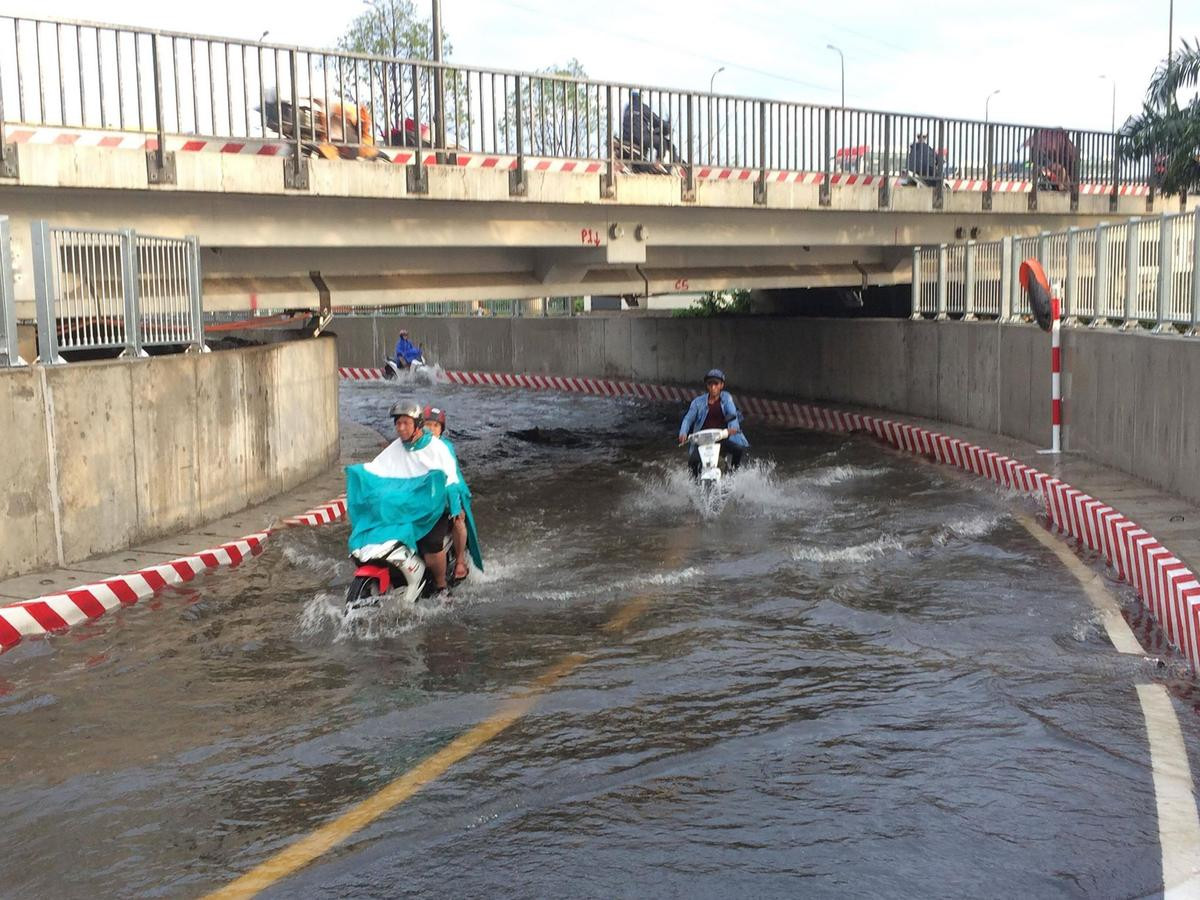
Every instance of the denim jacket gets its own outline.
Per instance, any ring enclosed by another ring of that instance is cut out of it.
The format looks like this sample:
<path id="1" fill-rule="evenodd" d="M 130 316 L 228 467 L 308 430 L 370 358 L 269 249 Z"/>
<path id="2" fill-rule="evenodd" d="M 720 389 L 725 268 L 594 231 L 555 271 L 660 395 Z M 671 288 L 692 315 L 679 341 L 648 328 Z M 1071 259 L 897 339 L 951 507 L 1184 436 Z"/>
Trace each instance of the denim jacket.
<path id="1" fill-rule="evenodd" d="M 720 397 L 721 408 L 724 415 L 727 427 L 738 427 L 738 432 L 729 436 L 728 440 L 733 444 L 744 447 L 749 447 L 749 443 L 744 434 L 741 427 L 741 416 L 732 397 L 728 391 L 722 390 Z M 708 394 L 702 394 L 693 400 L 681 424 L 679 434 L 683 437 L 702 427 L 707 414 Z"/>

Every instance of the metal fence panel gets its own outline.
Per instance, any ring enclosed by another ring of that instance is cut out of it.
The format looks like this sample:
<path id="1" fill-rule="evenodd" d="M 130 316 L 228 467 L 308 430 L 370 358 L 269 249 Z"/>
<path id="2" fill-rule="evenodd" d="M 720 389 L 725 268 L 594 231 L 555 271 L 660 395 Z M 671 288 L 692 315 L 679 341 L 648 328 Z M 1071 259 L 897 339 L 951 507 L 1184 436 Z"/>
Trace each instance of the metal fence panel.
<path id="1" fill-rule="evenodd" d="M 1097 314 L 1098 318 L 1124 322 L 1125 314 L 1125 295 L 1127 283 L 1126 272 L 1127 226 L 1123 224 L 1102 226 L 1100 230 L 1104 245 L 1101 251 L 1103 258 L 1098 263 L 1105 275 L 1097 299 Z"/>
<path id="2" fill-rule="evenodd" d="M 1001 314 L 1001 292 L 1004 284 L 1003 273 L 1003 241 L 993 241 L 976 244 L 975 251 L 974 274 L 975 283 L 974 294 L 974 312 L 976 316 L 997 317 Z"/>
<path id="3" fill-rule="evenodd" d="M 935 315 L 938 310 L 938 247 L 928 247 L 919 249 L 917 256 L 919 264 L 918 301 L 917 312 L 922 315 Z"/>
<path id="4" fill-rule="evenodd" d="M 203 345 L 198 252 L 195 238 L 179 239 L 138 235 L 131 230 L 100 230 L 55 227 L 44 221 L 35 221 L 32 228 L 36 305 L 40 356 L 43 362 L 60 363 L 62 351 L 105 350 L 120 349 L 124 355 L 140 355 L 144 346 L 187 344 L 199 350 Z"/>

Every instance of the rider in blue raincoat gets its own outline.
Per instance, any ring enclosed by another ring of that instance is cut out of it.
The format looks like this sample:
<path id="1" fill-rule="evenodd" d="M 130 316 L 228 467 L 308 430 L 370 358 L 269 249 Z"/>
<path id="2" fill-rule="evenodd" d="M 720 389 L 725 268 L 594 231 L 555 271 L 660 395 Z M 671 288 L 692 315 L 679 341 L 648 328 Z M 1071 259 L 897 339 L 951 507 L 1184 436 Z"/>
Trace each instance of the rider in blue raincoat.
<path id="1" fill-rule="evenodd" d="M 407 329 L 402 329 L 399 334 L 394 353 L 394 361 L 399 368 L 407 368 L 415 361 L 423 358 L 423 352 L 420 347 L 412 343 L 409 339 Z"/>
<path id="2" fill-rule="evenodd" d="M 694 398 L 680 426 L 678 440 L 680 444 L 685 443 L 692 432 L 707 429 L 729 429 L 729 437 L 721 442 L 723 452 L 729 455 L 731 469 L 737 469 L 741 464 L 750 445 L 741 429 L 741 416 L 730 393 L 724 389 L 725 376 L 722 370 L 713 368 L 705 374 L 706 393 Z M 694 443 L 689 450 L 689 464 L 694 478 L 698 477 L 701 465 L 698 447 Z"/>

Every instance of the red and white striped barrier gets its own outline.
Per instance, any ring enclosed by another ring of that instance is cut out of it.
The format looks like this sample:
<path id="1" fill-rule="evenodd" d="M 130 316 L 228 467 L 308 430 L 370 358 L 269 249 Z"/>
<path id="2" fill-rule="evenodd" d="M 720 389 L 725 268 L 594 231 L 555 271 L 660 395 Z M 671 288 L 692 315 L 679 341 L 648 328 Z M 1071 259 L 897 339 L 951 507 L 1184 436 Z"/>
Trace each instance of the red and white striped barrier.
<path id="1" fill-rule="evenodd" d="M 1051 394 L 1052 440 L 1051 453 L 1061 453 L 1062 402 L 1061 389 L 1061 303 L 1060 298 L 1061 286 L 1056 285 L 1051 300 Z"/>
<path id="2" fill-rule="evenodd" d="M 1200 672 L 1200 582 L 1190 568 L 1141 527 L 1120 512 L 1064 482 L 1015 459 L 930 429 L 859 413 L 850 413 L 810 404 L 755 397 L 740 398 L 746 412 L 782 424 L 842 433 L 865 431 L 893 447 L 981 476 L 1003 487 L 1040 497 L 1051 524 L 1060 532 L 1102 556 L 1122 580 L 1132 585 L 1173 646 L 1182 652 L 1195 672 Z M 697 391 L 678 387 L 593 378 L 448 371 L 447 380 L 462 385 L 568 391 L 603 396 L 629 396 L 668 401 L 688 401 Z"/>
<path id="3" fill-rule="evenodd" d="M 338 374 L 343 380 L 360 381 L 364 381 L 379 380 L 383 379 L 383 368 L 345 367 L 338 367 Z"/>
<path id="4" fill-rule="evenodd" d="M 119 606 L 131 606 L 167 587 L 187 583 L 203 572 L 224 567 L 236 567 L 248 558 L 259 555 L 275 529 L 268 529 L 193 555 L 66 591 L 0 607 L 0 654 L 7 651 L 25 639 L 61 633 L 82 622 L 94 619 Z M 341 497 L 321 506 L 282 520 L 279 527 L 325 525 L 341 520 L 346 514 L 345 498 Z"/>
<path id="5" fill-rule="evenodd" d="M 237 567 L 243 560 L 261 553 L 270 533 L 259 532 L 199 553 L 64 592 L 0 607 L 0 652 L 5 652 L 25 639 L 64 631 L 82 622 L 94 619 L 119 606 L 130 606 L 166 587 L 186 583 L 205 571 L 222 567 Z"/>
<path id="6" fill-rule="evenodd" d="M 346 497 L 342 496 L 328 503 L 294 516 L 283 519 L 280 523 L 285 526 L 316 526 L 330 524 L 343 518 L 346 513 Z"/>
<path id="7" fill-rule="evenodd" d="M 122 149 L 153 150 L 157 148 L 157 136 L 142 133 L 16 125 L 7 125 L 6 139 L 19 144 L 85 146 Z M 293 152 L 294 143 L 273 138 L 208 139 L 168 134 L 166 150 L 173 151 L 287 157 Z M 604 170 L 607 162 L 595 160 L 525 157 L 526 171 L 596 174 Z M 458 167 L 508 171 L 517 168 L 517 156 L 450 151 Z M 697 166 L 693 177 L 703 180 L 752 182 L 758 178 L 760 170 L 740 167 Z M 825 173 L 799 170 L 767 170 L 767 182 L 818 185 L 824 181 Z M 829 182 L 834 185 L 878 186 L 888 179 L 884 176 L 832 171 Z M 993 193 L 1028 193 L 1032 191 L 1032 182 L 1025 180 L 997 180 L 992 183 Z M 946 183 L 954 191 L 987 191 L 986 179 L 948 179 Z M 380 147 L 396 165 L 410 165 L 416 160 L 416 151 L 391 147 Z M 1082 183 L 1079 188 L 1080 195 L 1107 195 L 1112 193 L 1112 184 Z M 1148 196 L 1150 186 L 1143 184 L 1120 185 L 1116 193 L 1121 196 Z M 437 154 L 430 148 L 421 153 L 423 165 L 437 165 Z M 894 177 L 889 180 L 896 187 L 903 181 Z"/>

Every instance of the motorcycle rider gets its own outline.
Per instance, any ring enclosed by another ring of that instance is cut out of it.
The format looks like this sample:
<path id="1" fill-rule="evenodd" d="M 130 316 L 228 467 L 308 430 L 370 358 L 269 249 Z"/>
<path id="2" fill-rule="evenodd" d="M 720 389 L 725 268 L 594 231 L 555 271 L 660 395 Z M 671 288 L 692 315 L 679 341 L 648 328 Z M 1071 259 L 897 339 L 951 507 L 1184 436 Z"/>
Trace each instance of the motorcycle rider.
<path id="1" fill-rule="evenodd" d="M 426 404 L 422 413 L 428 430 L 446 445 L 454 459 L 462 489 L 465 504 L 469 503 L 471 494 L 458 464 L 457 453 L 446 432 L 446 411 Z M 453 577 L 457 582 L 469 576 L 469 568 L 466 561 L 467 530 L 465 509 L 452 517 L 452 539 L 456 556 L 456 568 Z"/>
<path id="2" fill-rule="evenodd" d="M 422 407 L 412 400 L 400 400 L 389 409 L 398 439 L 385 448 L 366 468 L 376 474 L 384 474 L 394 477 L 418 477 L 434 470 L 440 470 L 445 476 L 447 507 L 428 534 L 418 540 L 417 549 L 425 561 L 435 590 L 447 590 L 445 539 L 451 529 L 451 517 L 464 511 L 463 494 L 464 486 L 455 460 L 448 447 L 425 428 Z"/>
<path id="3" fill-rule="evenodd" d="M 731 395 L 725 388 L 725 373 L 720 369 L 714 368 L 707 372 L 704 379 L 706 393 L 698 396 L 691 403 L 679 429 L 678 442 L 684 444 L 692 432 L 707 429 L 728 429 L 730 433 L 728 438 L 720 442 L 724 452 L 729 454 L 731 470 L 739 468 L 749 447 L 749 443 L 740 427 L 741 416 Z M 698 446 L 692 444 L 689 453 L 689 465 L 694 478 L 699 476 L 701 464 Z"/>
<path id="4" fill-rule="evenodd" d="M 420 347 L 410 341 L 407 329 L 401 329 L 395 346 L 394 361 L 399 368 L 409 368 L 413 362 L 423 357 L 423 352 Z"/>

